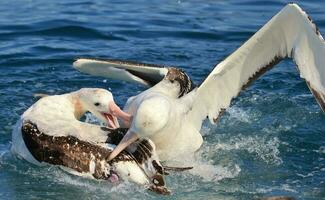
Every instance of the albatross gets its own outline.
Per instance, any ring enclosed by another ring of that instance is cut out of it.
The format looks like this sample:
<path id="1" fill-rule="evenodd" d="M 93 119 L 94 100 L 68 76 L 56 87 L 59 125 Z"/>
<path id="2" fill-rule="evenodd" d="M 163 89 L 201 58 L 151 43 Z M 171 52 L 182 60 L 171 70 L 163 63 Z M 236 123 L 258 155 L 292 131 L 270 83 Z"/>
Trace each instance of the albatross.
<path id="1" fill-rule="evenodd" d="M 138 138 L 149 138 L 155 143 L 159 157 L 163 160 L 170 160 L 190 152 L 195 152 L 201 145 L 203 140 L 200 131 L 203 122 L 207 117 L 212 124 L 216 124 L 223 112 L 231 105 L 231 101 L 244 89 L 260 76 L 284 59 L 291 58 L 297 66 L 301 78 L 305 79 L 308 86 L 323 111 L 325 111 L 325 42 L 318 29 L 309 16 L 296 4 L 288 4 L 239 48 L 216 66 L 208 76 L 198 87 L 194 86 L 188 75 L 178 68 L 172 67 L 117 60 L 78 59 L 73 64 L 74 68 L 88 74 L 122 80 L 149 86 L 150 88 L 135 96 L 129 98 L 123 110 L 133 116 L 128 132 L 111 154 L 109 159 L 112 159 Z"/>
<path id="2" fill-rule="evenodd" d="M 46 163 L 60 166 L 70 172 L 77 174 L 86 174 L 98 179 L 104 179 L 116 183 L 122 179 L 148 186 L 149 189 L 162 194 L 168 194 L 169 192 L 166 187 L 163 176 L 165 173 L 155 152 L 155 146 L 153 142 L 148 139 L 139 140 L 131 145 L 128 151 L 124 151 L 112 160 L 108 158 L 110 154 L 123 137 L 127 130 L 117 129 L 119 126 L 117 118 L 127 124 L 129 123 L 130 115 L 122 111 L 115 103 L 111 92 L 104 89 L 96 88 L 83 88 L 77 91 L 60 95 L 47 96 L 40 99 L 24 112 L 16 124 L 12 136 L 12 152 L 32 163 L 39 165 Z M 79 120 L 87 111 L 92 113 L 100 120 L 105 123 L 106 122 L 108 127 L 83 122 Z"/>

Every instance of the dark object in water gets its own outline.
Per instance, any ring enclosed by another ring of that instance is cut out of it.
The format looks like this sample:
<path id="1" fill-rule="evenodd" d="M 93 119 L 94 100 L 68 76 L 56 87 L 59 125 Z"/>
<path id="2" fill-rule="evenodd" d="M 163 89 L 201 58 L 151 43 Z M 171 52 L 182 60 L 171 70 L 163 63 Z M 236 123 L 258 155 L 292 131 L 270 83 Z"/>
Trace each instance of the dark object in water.
<path id="1" fill-rule="evenodd" d="M 274 196 L 272 197 L 264 197 L 258 200 L 297 200 L 293 197 L 287 196 Z"/>

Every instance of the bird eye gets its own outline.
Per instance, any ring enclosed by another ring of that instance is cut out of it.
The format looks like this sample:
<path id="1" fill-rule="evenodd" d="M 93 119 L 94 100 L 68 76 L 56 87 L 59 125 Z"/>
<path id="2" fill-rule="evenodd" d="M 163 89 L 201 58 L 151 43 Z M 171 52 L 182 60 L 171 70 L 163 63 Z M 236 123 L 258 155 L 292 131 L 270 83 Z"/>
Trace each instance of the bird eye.
<path id="1" fill-rule="evenodd" d="M 93 104 L 96 106 L 99 106 L 101 104 L 97 102 Z"/>

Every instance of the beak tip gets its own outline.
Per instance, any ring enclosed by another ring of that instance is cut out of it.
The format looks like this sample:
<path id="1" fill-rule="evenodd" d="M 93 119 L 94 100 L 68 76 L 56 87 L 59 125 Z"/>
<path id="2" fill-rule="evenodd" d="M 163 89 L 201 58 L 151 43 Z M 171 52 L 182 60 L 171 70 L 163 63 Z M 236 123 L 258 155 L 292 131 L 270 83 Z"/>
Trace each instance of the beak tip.
<path id="1" fill-rule="evenodd" d="M 121 152 L 131 144 L 137 140 L 138 138 L 137 134 L 129 130 L 124 136 L 117 146 L 114 148 L 108 157 L 108 161 L 110 161 L 116 157 Z"/>
<path id="2" fill-rule="evenodd" d="M 107 159 L 109 161 L 111 161 L 117 156 L 114 150 L 110 153 L 110 154 Z"/>

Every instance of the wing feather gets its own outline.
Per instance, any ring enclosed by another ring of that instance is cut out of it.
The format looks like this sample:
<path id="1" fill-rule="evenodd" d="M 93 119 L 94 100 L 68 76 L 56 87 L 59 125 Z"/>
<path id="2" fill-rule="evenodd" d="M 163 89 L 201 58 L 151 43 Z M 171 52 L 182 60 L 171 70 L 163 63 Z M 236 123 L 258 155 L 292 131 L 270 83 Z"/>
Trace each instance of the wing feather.
<path id="1" fill-rule="evenodd" d="M 114 60 L 106 60 L 88 59 L 82 58 L 76 60 L 73 64 L 74 68 L 82 72 L 92 75 L 108 78 L 126 81 L 140 84 L 148 86 L 152 86 L 159 82 L 164 78 L 168 71 L 168 66 L 152 64 L 139 63 L 130 61 Z"/>
<path id="2" fill-rule="evenodd" d="M 198 130 L 201 128 L 202 122 L 207 116 L 210 119 L 211 123 L 215 123 L 219 116 L 226 108 L 230 106 L 231 100 L 235 97 L 254 80 L 285 58 L 292 58 L 297 65 L 300 72 L 301 78 L 305 79 L 308 86 L 316 98 L 323 111 L 325 111 L 325 43 L 317 28 L 312 22 L 306 13 L 297 4 L 288 4 L 263 27 L 238 49 L 223 61 L 217 65 L 214 69 L 195 92 L 196 92 L 192 109 L 188 115 L 190 121 Z"/>

